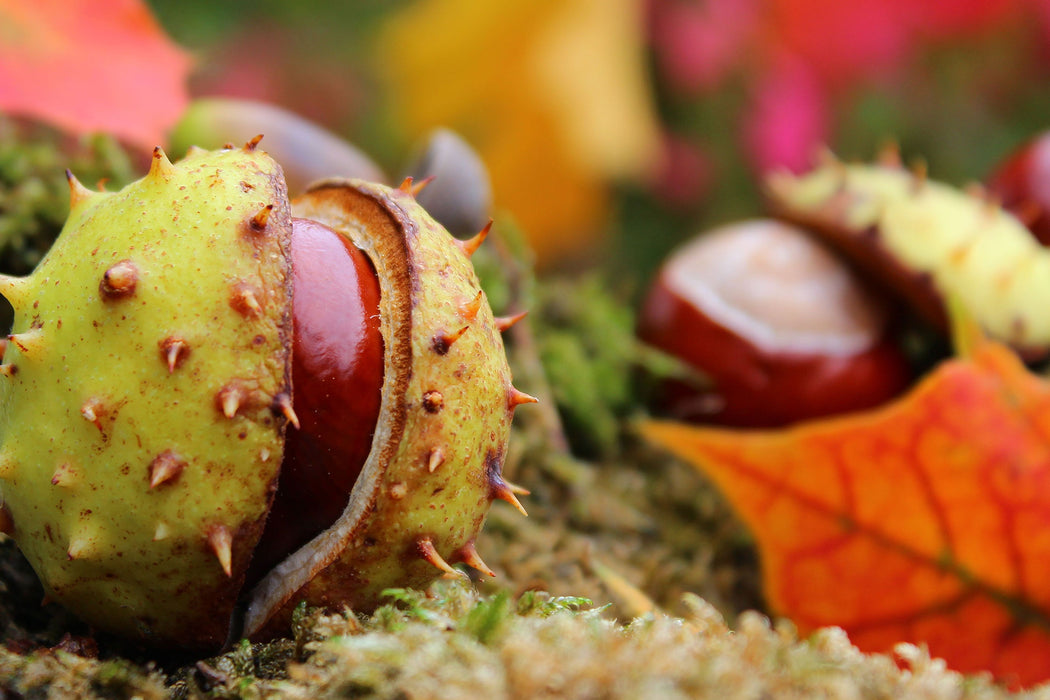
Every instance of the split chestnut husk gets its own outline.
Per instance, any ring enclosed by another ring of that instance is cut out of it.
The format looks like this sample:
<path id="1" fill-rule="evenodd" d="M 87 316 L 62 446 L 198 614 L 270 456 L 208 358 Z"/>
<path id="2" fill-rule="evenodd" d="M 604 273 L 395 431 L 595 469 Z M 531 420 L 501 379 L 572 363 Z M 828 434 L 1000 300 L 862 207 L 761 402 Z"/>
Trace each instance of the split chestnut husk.
<path id="1" fill-rule="evenodd" d="M 242 148 L 192 152 L 174 164 L 157 148 L 149 175 L 119 192 L 90 192 L 71 176 L 71 214 L 59 240 L 30 277 L 0 277 L 0 290 L 15 308 L 15 320 L 0 369 L 0 522 L 36 570 L 49 596 L 98 628 L 159 645 L 216 649 L 232 634 L 263 638 L 284 630 L 299 603 L 369 610 L 391 586 L 422 586 L 461 562 L 488 573 L 473 544 L 493 499 L 517 503 L 516 489 L 500 476 L 514 409 L 532 398 L 513 388 L 499 332 L 506 324 L 494 318 L 468 259 L 485 235 L 457 242 L 418 205 L 410 182 L 396 189 L 355 180 L 324 181 L 290 203 L 280 167 L 253 140 Z"/>
<path id="2" fill-rule="evenodd" d="M 1021 221 L 977 187 L 964 191 L 928 178 L 923 169 L 907 170 L 895 158 L 885 157 L 877 164 L 851 164 L 829 158 L 819 167 L 805 174 L 775 173 L 766 184 L 775 214 L 814 232 L 934 325 L 947 331 L 946 305 L 951 298 L 970 314 L 989 336 L 1014 347 L 1026 359 L 1041 358 L 1050 353 L 1050 316 L 1043 312 L 1050 295 L 1050 251 L 1042 246 Z"/>

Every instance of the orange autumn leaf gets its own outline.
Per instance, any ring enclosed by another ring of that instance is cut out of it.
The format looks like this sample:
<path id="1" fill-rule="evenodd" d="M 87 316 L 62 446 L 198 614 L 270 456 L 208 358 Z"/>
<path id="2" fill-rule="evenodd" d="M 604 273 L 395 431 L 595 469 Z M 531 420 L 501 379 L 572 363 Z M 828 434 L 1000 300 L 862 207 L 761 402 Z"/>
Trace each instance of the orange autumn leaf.
<path id="1" fill-rule="evenodd" d="M 902 641 L 928 644 L 931 653 L 961 672 L 992 671 L 999 679 L 1026 685 L 1050 678 L 1050 383 L 1028 372 L 1007 347 L 985 340 L 971 341 L 967 356 L 942 363 L 904 398 L 875 411 L 811 423 L 784 430 L 745 432 L 652 421 L 643 426 L 644 435 L 697 466 L 715 482 L 751 529 L 762 557 L 765 594 L 775 613 L 789 617 L 805 632 L 824 626 L 841 626 L 864 651 L 888 651 Z"/>
<path id="2" fill-rule="evenodd" d="M 78 134 L 102 130 L 148 148 L 162 143 L 167 129 L 173 124 L 188 103 L 186 79 L 190 66 L 189 56 L 168 39 L 141 0 L 109 0 L 97 3 L 91 0 L 0 0 L 0 112 L 37 118 Z"/>

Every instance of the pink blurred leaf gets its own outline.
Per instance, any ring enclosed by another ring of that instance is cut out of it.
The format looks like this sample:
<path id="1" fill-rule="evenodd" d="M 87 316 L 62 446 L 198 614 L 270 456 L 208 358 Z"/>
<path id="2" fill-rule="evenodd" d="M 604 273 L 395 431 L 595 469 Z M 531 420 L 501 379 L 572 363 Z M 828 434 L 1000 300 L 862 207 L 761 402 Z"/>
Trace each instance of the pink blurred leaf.
<path id="1" fill-rule="evenodd" d="M 652 40 L 658 48 L 656 56 L 673 87 L 686 93 L 703 92 L 719 87 L 750 49 L 748 42 L 752 40 L 760 19 L 759 9 L 755 0 L 713 0 L 704 3 L 672 2 L 655 4 L 652 11 L 651 30 Z"/>
<path id="2" fill-rule="evenodd" d="M 110 0 L 101 3 L 85 0 L 0 0 L 0 112 L 34 117 L 75 133 L 104 131 L 147 148 L 162 142 L 167 131 L 188 103 L 186 79 L 191 63 L 189 56 L 165 35 L 146 6 L 138 0 Z"/>
<path id="3" fill-rule="evenodd" d="M 805 63 L 814 76 L 829 86 L 847 86 L 896 67 L 914 46 L 915 39 L 909 19 L 918 13 L 916 5 L 925 5 L 928 0 L 853 0 L 847 3 L 836 0 L 774 0 L 766 18 L 766 32 L 761 40 L 774 50 L 767 55 L 774 69 L 779 58 L 787 56 Z"/>
<path id="4" fill-rule="evenodd" d="M 793 171 L 801 171 L 808 167 L 817 148 L 827 141 L 830 118 L 823 87 L 804 63 L 791 61 L 781 61 L 759 79 L 753 101 L 744 123 L 744 140 L 753 165 L 758 172 L 764 172 L 777 168 L 787 168 Z"/>

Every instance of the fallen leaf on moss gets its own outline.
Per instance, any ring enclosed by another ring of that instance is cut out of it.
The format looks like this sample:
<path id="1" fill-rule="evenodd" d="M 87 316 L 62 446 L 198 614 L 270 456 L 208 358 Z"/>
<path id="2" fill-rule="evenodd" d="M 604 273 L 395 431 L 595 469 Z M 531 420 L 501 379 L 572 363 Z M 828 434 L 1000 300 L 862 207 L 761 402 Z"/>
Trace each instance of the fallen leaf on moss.
<path id="1" fill-rule="evenodd" d="M 137 0 L 113 0 L 105 3 L 61 0 L 0 0 L 0 112 L 37 118 L 75 133 L 106 132 L 148 148 L 162 143 L 167 131 L 188 103 L 186 80 L 191 59 L 166 37 L 145 4 Z"/>
<path id="2" fill-rule="evenodd" d="M 803 632 L 831 625 L 842 626 L 861 649 L 886 652 L 899 642 L 927 643 L 931 653 L 963 672 L 987 670 L 1006 682 L 1027 685 L 1050 678 L 1050 383 L 1028 372 L 1009 349 L 991 341 L 971 338 L 962 345 L 965 356 L 942 363 L 905 397 L 876 411 L 806 424 L 787 430 L 743 432 L 650 421 L 641 428 L 647 437 L 695 465 L 718 485 L 753 532 L 762 558 L 765 595 L 776 613 L 792 618 Z"/>

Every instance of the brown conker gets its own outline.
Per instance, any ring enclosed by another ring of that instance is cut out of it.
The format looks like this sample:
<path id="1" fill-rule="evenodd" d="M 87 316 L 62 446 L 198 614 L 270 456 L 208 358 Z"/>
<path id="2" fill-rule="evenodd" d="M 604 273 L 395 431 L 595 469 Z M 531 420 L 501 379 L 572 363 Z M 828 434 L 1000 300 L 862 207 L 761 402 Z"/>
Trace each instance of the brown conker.
<path id="1" fill-rule="evenodd" d="M 290 248 L 293 283 L 292 307 L 293 321 L 292 376 L 295 423 L 288 428 L 279 484 L 262 536 L 256 548 L 247 579 L 250 586 L 286 556 L 332 525 L 343 512 L 350 492 L 369 453 L 380 407 L 383 372 L 383 343 L 379 326 L 379 282 L 369 258 L 348 239 L 320 222 L 293 217 Z"/>
<path id="2" fill-rule="evenodd" d="M 777 220 L 751 220 L 731 224 L 699 236 L 672 255 L 661 269 L 642 308 L 638 331 L 643 340 L 685 361 L 711 380 L 711 387 L 697 388 L 676 381 L 665 386 L 661 409 L 682 419 L 744 427 L 777 427 L 808 419 L 869 408 L 892 398 L 909 384 L 909 364 L 890 333 L 887 308 L 847 267 L 803 231 Z"/>
<path id="3" fill-rule="evenodd" d="M 1000 200 L 1004 208 L 1015 214 L 1044 246 L 1050 245 L 1050 132 L 1045 132 L 1024 143 L 1006 157 L 994 170 L 987 183 L 989 192 Z"/>

